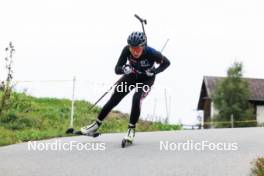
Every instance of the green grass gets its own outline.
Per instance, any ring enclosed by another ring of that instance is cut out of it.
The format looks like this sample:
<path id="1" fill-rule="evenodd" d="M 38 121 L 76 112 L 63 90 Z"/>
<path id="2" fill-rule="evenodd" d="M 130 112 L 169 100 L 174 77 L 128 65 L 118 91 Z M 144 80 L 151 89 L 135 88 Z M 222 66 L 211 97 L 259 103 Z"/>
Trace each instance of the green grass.
<path id="1" fill-rule="evenodd" d="M 0 117 L 0 146 L 33 140 L 39 140 L 49 138 L 66 136 L 65 131 L 69 125 L 71 101 L 67 99 L 45 98 L 37 98 L 21 93 L 14 92 L 11 97 L 10 110 Z M 77 129 L 94 121 L 100 111 L 100 108 L 96 107 L 89 111 L 90 103 L 85 101 L 76 101 L 75 104 L 74 125 Z M 99 131 L 103 133 L 116 132 L 125 132 L 127 129 L 128 115 L 117 111 L 113 111 L 108 116 Z M 181 129 L 179 125 L 168 125 L 140 120 L 137 126 L 137 131 L 146 131 L 177 130 Z M 1 98 L 1 91 L 0 96 Z"/>
<path id="2" fill-rule="evenodd" d="M 264 157 L 260 158 L 258 158 L 252 163 L 253 165 L 253 167 L 251 169 L 251 175 L 254 176 L 264 176 Z"/>

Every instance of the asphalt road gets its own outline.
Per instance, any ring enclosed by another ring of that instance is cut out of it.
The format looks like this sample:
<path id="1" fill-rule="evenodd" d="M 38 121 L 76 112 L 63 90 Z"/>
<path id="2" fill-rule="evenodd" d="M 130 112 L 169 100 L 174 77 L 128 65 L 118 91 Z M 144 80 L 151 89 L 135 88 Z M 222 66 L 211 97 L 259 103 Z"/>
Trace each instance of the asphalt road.
<path id="1" fill-rule="evenodd" d="M 3 176 L 106 176 L 110 175 L 113 176 L 171 176 L 230 176 L 240 176 L 249 175 L 251 166 L 250 162 L 255 158 L 259 156 L 264 156 L 264 128 L 238 128 L 234 129 L 222 129 L 196 130 L 165 132 L 159 132 L 137 133 L 134 144 L 128 147 L 123 149 L 120 144 L 122 139 L 125 134 L 121 133 L 111 134 L 103 134 L 97 138 L 93 138 L 82 136 L 69 137 L 52 139 L 29 143 L 24 143 L 0 147 L 0 175 Z M 69 144 L 73 143 L 71 151 Z"/>

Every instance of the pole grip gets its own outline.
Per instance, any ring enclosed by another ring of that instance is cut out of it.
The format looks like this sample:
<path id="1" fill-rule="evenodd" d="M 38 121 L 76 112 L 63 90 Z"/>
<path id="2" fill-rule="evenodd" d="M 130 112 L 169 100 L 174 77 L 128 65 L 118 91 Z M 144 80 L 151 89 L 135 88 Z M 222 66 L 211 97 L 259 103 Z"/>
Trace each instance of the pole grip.
<path id="1" fill-rule="evenodd" d="M 141 18 L 136 14 L 134 16 L 142 23 L 148 24 L 147 23 L 147 21 L 146 20 Z"/>

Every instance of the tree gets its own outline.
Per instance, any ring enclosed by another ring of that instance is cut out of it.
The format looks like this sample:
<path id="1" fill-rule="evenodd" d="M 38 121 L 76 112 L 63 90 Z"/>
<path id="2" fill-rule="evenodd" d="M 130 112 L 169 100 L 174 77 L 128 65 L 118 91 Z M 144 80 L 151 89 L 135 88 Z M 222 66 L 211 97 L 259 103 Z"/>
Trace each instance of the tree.
<path id="1" fill-rule="evenodd" d="M 7 75 L 6 80 L 1 82 L 0 91 L 1 95 L 0 104 L 0 116 L 2 115 L 4 111 L 8 109 L 8 105 L 9 103 L 12 90 L 12 87 L 11 82 L 13 78 L 13 72 L 12 68 L 13 60 L 13 55 L 15 51 L 14 47 L 12 43 L 13 42 L 10 42 L 8 47 L 5 50 L 7 54 L 7 55 L 5 58 L 7 73 Z"/>
<path id="2" fill-rule="evenodd" d="M 215 117 L 217 121 L 230 121 L 231 116 L 233 115 L 234 121 L 238 121 L 249 120 L 253 118 L 253 109 L 248 101 L 250 97 L 249 82 L 248 84 L 247 80 L 242 78 L 243 74 L 243 63 L 236 62 L 227 70 L 227 77 L 218 82 L 216 90 L 213 95 L 213 102 L 215 107 L 218 111 L 218 113 Z M 249 126 L 249 124 L 235 123 L 235 126 Z M 219 125 L 222 127 L 227 125 Z"/>

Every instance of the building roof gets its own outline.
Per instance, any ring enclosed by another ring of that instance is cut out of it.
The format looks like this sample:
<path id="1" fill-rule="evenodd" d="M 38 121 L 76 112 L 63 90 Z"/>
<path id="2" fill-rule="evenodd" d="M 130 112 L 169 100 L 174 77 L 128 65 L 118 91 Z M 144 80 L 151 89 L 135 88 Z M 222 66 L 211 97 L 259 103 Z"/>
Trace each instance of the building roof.
<path id="1" fill-rule="evenodd" d="M 214 91 L 215 91 L 216 87 L 218 81 L 222 80 L 224 77 L 206 76 L 204 76 L 201 90 L 200 97 L 198 105 L 198 109 L 201 109 L 201 105 L 202 99 L 207 98 L 211 99 Z M 250 78 L 242 78 L 248 81 L 250 90 L 250 97 L 249 101 L 263 101 L 264 103 L 264 79 Z"/>

